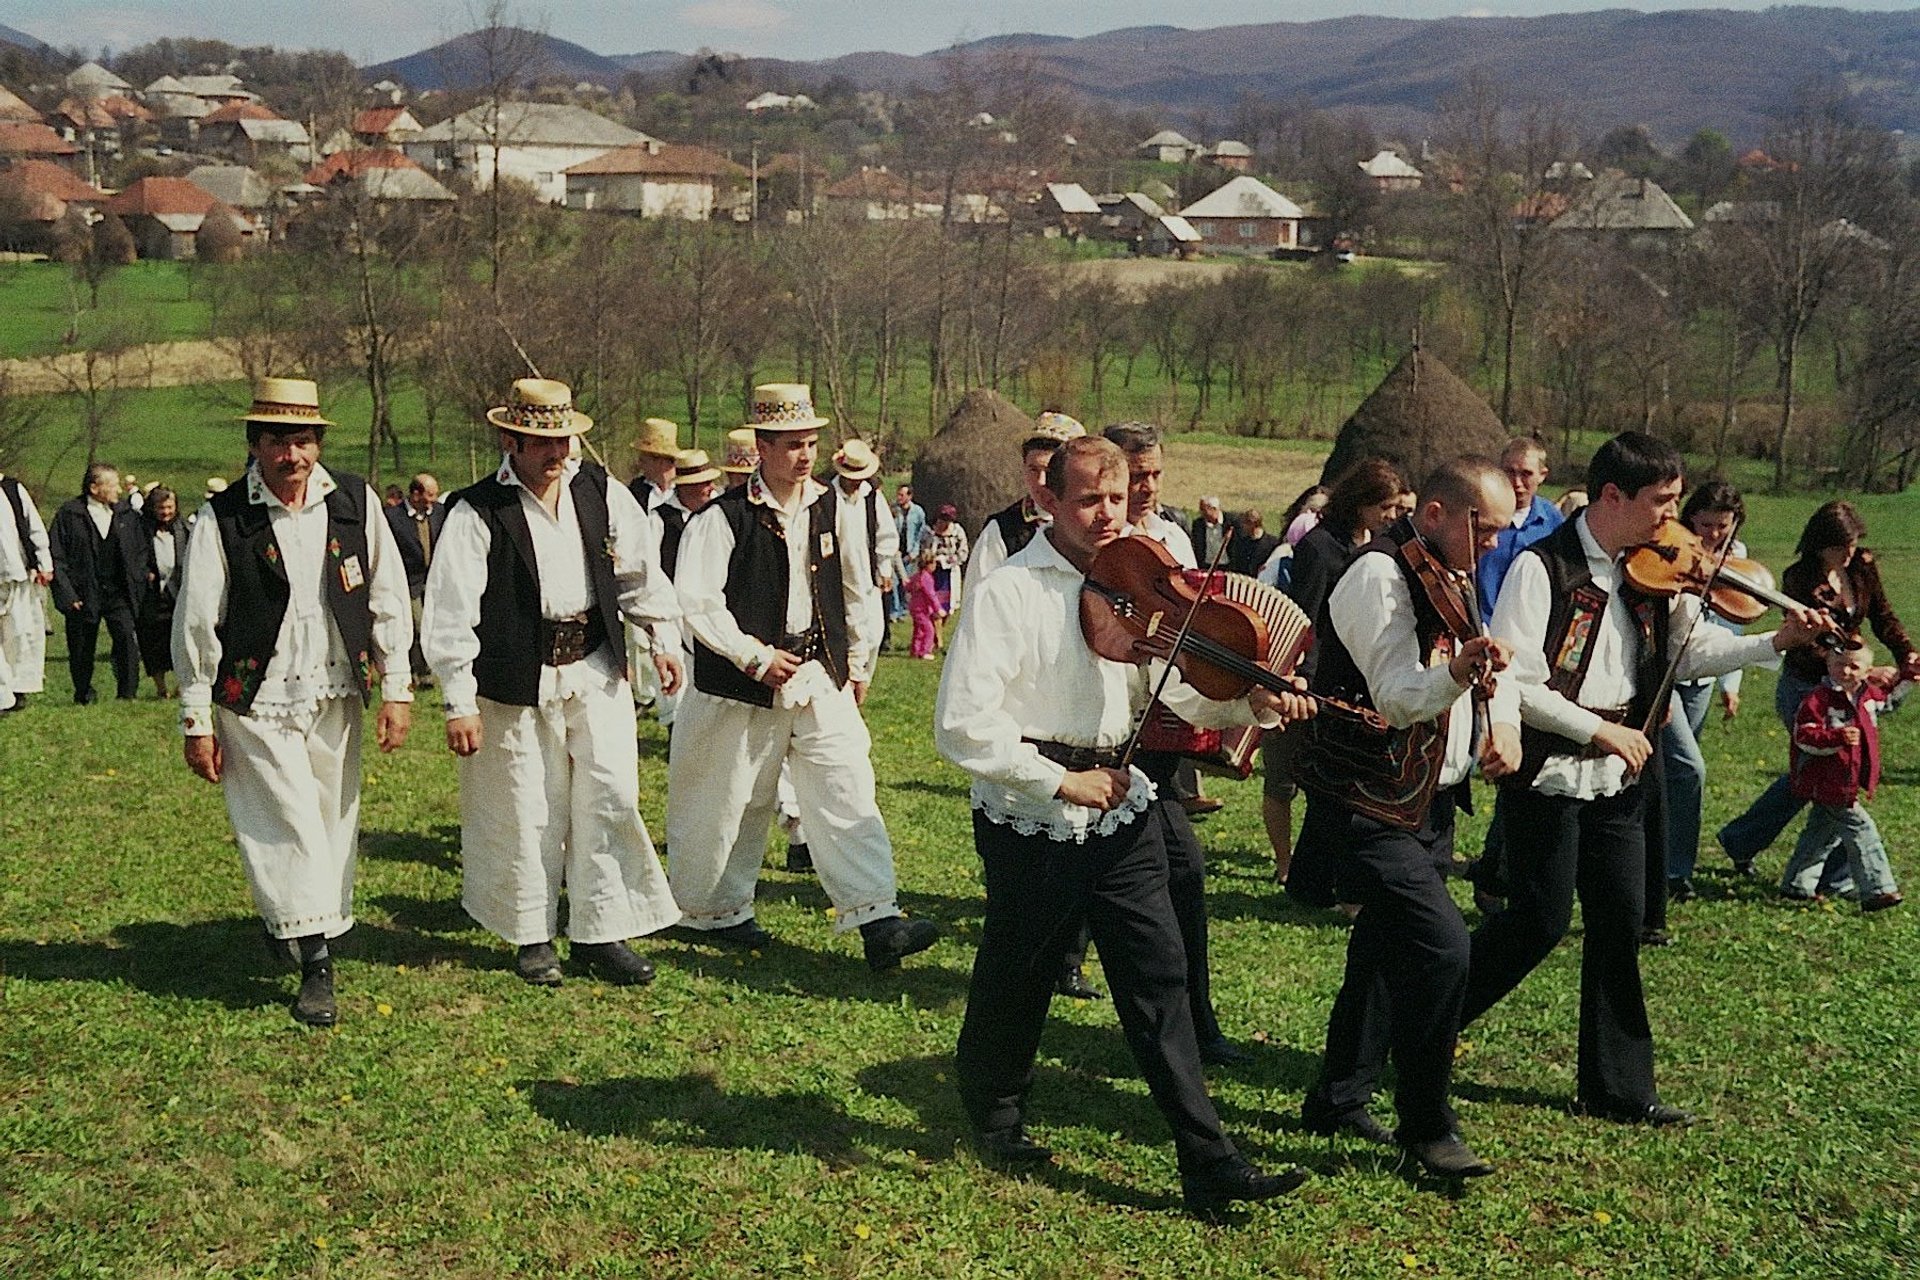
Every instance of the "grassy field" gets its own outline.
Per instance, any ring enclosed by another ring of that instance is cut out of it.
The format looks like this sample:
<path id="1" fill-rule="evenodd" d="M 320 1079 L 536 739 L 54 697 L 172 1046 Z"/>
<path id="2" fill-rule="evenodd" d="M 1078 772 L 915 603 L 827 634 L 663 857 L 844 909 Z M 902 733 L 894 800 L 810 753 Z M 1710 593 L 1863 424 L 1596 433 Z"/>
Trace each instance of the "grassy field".
<path id="1" fill-rule="evenodd" d="M 405 749 L 367 766 L 357 927 L 341 947 L 342 1026 L 306 1034 L 285 1015 L 293 983 L 266 971 L 219 793 L 185 774 L 167 703 L 70 707 L 56 636 L 47 695 L 0 729 L 0 1276 L 802 1276 L 1897 1276 L 1920 1268 L 1920 1128 L 1919 914 L 1793 908 L 1704 855 L 1700 899 L 1674 910 L 1678 945 L 1644 957 L 1665 1096 L 1706 1117 L 1685 1133 L 1625 1129 L 1570 1116 L 1578 955 L 1574 939 L 1469 1034 L 1457 1083 L 1464 1126 L 1499 1173 L 1457 1194 L 1411 1176 L 1386 1152 L 1307 1137 L 1293 1119 L 1314 1071 L 1346 936 L 1338 918 L 1292 908 L 1269 881 L 1255 784 L 1208 784 L 1229 806 L 1200 828 L 1210 856 L 1216 1001 L 1253 1063 L 1212 1079 L 1228 1127 L 1257 1160 L 1302 1162 L 1317 1174 L 1299 1194 L 1219 1230 L 1180 1217 L 1172 1151 L 1104 1002 L 1055 1008 L 1030 1115 L 1060 1165 L 1029 1180 L 985 1169 L 967 1150 L 950 1065 L 981 915 L 963 777 L 932 756 L 926 728 L 938 664 L 886 659 L 869 706 L 883 806 L 896 843 L 904 904 L 945 927 L 945 940 L 890 979 L 870 976 L 812 879 L 767 871 L 760 916 L 779 941 L 763 955 L 736 957 L 673 939 L 645 942 L 662 976 L 642 992 L 573 979 L 558 992 L 527 989 L 511 975 L 509 953 L 460 911 L 456 776 L 430 698 Z M 1707 730 L 1709 830 L 1738 810 L 1785 759 L 1761 672 L 1739 721 Z M 1920 876 L 1915 722 L 1896 715 L 1886 725 L 1889 786 L 1874 806 L 1899 873 Z M 1867 508 L 1900 604 L 1920 609 L 1912 502 L 1887 498 Z M 1776 567 L 1809 503 L 1758 500 L 1750 540 Z M 643 725 L 643 810 L 658 834 L 664 807 L 663 734 Z M 1484 820 L 1471 821 L 1460 843 L 1477 849 Z"/>
<path id="2" fill-rule="evenodd" d="M 208 324 L 207 303 L 194 292 L 194 263 L 143 261 L 115 270 L 101 289 L 98 309 L 88 307 L 85 287 L 80 285 L 78 337 L 84 344 L 117 324 L 142 341 L 156 342 L 205 337 Z M 74 319 L 70 270 L 63 265 L 43 262 L 18 262 L 0 267 L 0 357 L 21 357 L 54 354 L 69 348 L 63 339 Z"/>

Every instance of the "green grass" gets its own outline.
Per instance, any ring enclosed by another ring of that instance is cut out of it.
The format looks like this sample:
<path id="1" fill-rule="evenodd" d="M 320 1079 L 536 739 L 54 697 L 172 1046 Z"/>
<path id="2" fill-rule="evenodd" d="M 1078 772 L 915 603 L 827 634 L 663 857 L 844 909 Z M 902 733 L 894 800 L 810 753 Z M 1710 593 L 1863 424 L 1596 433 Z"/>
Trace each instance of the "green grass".
<path id="1" fill-rule="evenodd" d="M 84 345 L 117 323 L 144 341 L 168 341 L 205 338 L 209 321 L 207 303 L 195 293 L 195 264 L 143 261 L 114 270 L 101 289 L 98 309 L 89 307 L 85 285 L 79 286 L 79 340 Z M 0 358 L 55 354 L 69 347 L 63 340 L 74 320 L 70 268 L 43 261 L 0 265 Z"/>
<path id="2" fill-rule="evenodd" d="M 781 1276 L 1895 1276 L 1920 1268 L 1920 1090 L 1920 914 L 1793 909 L 1703 855 L 1700 900 L 1674 909 L 1678 945 L 1644 957 L 1663 1093 L 1707 1118 L 1685 1133 L 1638 1131 L 1570 1117 L 1579 941 L 1573 938 L 1470 1033 L 1457 1084 L 1464 1128 L 1500 1170 L 1455 1196 L 1409 1178 L 1383 1152 L 1308 1138 L 1292 1119 L 1314 1072 L 1346 939 L 1336 919 L 1292 908 L 1269 881 L 1256 784 L 1208 783 L 1229 807 L 1200 828 L 1211 861 L 1215 996 L 1230 1034 L 1254 1048 L 1254 1064 L 1212 1078 L 1229 1129 L 1256 1159 L 1305 1163 L 1318 1175 L 1298 1194 L 1223 1231 L 1178 1216 L 1173 1154 L 1105 1003 L 1056 1006 L 1044 1043 L 1030 1119 L 1061 1155 L 1057 1171 L 1027 1180 L 984 1169 L 967 1151 L 950 1069 L 981 912 L 963 777 L 932 756 L 926 728 L 939 665 L 886 659 L 867 713 L 906 906 L 947 930 L 941 944 L 890 979 L 868 975 L 852 938 L 833 935 L 817 882 L 768 869 L 760 916 L 779 941 L 762 956 L 737 957 L 667 939 L 643 943 L 662 976 L 642 992 L 574 980 L 554 993 L 523 987 L 506 950 L 460 911 L 457 785 L 431 698 L 402 752 L 368 760 L 356 928 L 341 948 L 342 1026 L 306 1034 L 286 1017 L 292 980 L 267 974 L 219 792 L 185 773 L 167 703 L 70 707 L 57 636 L 46 695 L 0 730 L 0 1276 Z M 1708 728 L 1707 830 L 1733 815 L 1780 768 L 1786 750 L 1760 673 L 1738 722 Z M 1899 874 L 1919 877 L 1918 721 L 1887 721 L 1888 786 L 1874 806 Z M 1916 607 L 1912 505 L 1877 498 L 1867 508 L 1898 602 Z M 1809 503 L 1758 500 L 1749 540 L 1776 568 Z M 643 724 L 643 812 L 663 830 L 664 735 Z M 1485 817 L 1467 823 L 1461 848 L 1477 849 Z"/>

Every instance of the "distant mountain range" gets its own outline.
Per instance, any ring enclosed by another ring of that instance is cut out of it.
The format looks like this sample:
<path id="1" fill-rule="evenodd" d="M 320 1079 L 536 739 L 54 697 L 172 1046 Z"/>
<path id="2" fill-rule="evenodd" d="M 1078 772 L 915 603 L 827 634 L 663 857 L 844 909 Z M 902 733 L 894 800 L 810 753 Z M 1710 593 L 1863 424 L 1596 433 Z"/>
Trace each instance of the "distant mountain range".
<path id="1" fill-rule="evenodd" d="M 11 44 L 37 52 L 47 47 L 45 41 L 6 25 L 0 23 L 0 43 Z"/>

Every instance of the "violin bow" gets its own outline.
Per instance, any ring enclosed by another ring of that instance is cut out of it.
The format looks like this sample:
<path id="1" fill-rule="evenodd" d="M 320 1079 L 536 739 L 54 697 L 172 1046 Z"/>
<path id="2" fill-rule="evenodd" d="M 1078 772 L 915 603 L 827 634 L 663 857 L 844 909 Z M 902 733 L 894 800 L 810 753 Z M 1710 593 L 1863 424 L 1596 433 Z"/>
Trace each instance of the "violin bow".
<path id="1" fill-rule="evenodd" d="M 1743 522 L 1738 521 L 1728 536 L 1716 561 L 1712 572 L 1705 580 L 1698 593 L 1699 605 L 1677 647 L 1672 647 L 1670 636 L 1668 645 L 1672 648 L 1659 689 L 1647 712 L 1646 720 L 1641 727 L 1642 734 L 1650 737 L 1663 721 L 1677 677 L 1678 666 L 1702 617 L 1708 609 L 1708 598 L 1726 563 Z"/>
<path id="2" fill-rule="evenodd" d="M 1466 528 L 1470 565 L 1463 591 L 1467 613 L 1474 627 L 1475 638 L 1483 638 L 1488 634 L 1480 607 L 1478 577 L 1479 555 L 1479 508 L 1469 507 L 1466 516 Z M 1476 749 L 1483 750 L 1491 737 L 1490 703 L 1493 676 L 1490 661 L 1475 664 L 1475 690 L 1472 704 L 1474 712 L 1474 730 L 1479 741 Z"/>
<path id="3" fill-rule="evenodd" d="M 1176 660 L 1189 635 L 1200 605 L 1206 599 L 1204 582 L 1181 624 L 1168 658 L 1148 704 L 1137 722 L 1120 758 L 1118 768 L 1129 768 L 1154 705 L 1158 703 L 1176 664 Z M 1223 535 L 1207 568 L 1208 581 L 1217 572 L 1220 561 L 1235 531 L 1229 526 L 1223 530 Z"/>

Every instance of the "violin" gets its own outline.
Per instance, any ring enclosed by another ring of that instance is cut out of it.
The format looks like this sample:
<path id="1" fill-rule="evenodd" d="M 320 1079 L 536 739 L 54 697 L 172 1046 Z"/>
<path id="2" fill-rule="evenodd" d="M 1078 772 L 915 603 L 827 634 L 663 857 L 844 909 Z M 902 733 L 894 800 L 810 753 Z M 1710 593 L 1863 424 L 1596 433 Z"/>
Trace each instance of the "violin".
<path id="1" fill-rule="evenodd" d="M 1468 544 L 1472 550 L 1473 564 L 1464 574 L 1445 565 L 1421 537 L 1412 539 L 1403 545 L 1403 555 L 1423 593 L 1456 643 L 1462 644 L 1486 635 L 1478 603 L 1477 575 L 1479 538 L 1477 531 L 1478 511 L 1470 508 L 1466 515 Z M 1496 680 L 1490 661 L 1477 661 L 1469 678 L 1477 741 L 1484 743 L 1491 739 L 1490 706 Z"/>
<path id="2" fill-rule="evenodd" d="M 1096 655 L 1133 666 L 1157 659 L 1172 664 L 1198 693 L 1220 702 L 1244 697 L 1255 685 L 1277 694 L 1300 694 L 1298 686 L 1263 663 L 1290 670 L 1311 643 L 1311 627 L 1305 625 L 1278 656 L 1270 652 L 1271 638 L 1266 620 L 1252 606 L 1206 593 L 1189 581 L 1185 570 L 1161 544 L 1148 537 L 1122 537 L 1100 550 L 1083 581 L 1080 612 L 1083 636 Z M 1389 726 L 1377 712 L 1316 695 L 1313 700 L 1320 709 L 1357 718 L 1384 732 Z"/>
<path id="3" fill-rule="evenodd" d="M 1684 594 L 1705 595 L 1705 605 L 1721 618 L 1742 625 L 1761 619 L 1770 607 L 1790 612 L 1805 606 L 1774 589 L 1767 569 L 1753 560 L 1708 551 L 1701 539 L 1678 520 L 1664 521 L 1651 541 L 1628 551 L 1622 567 L 1627 581 L 1645 596 L 1668 599 Z M 1829 650 L 1842 642 L 1837 631 L 1822 632 L 1813 643 Z"/>

